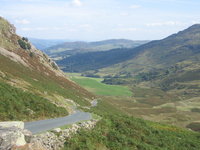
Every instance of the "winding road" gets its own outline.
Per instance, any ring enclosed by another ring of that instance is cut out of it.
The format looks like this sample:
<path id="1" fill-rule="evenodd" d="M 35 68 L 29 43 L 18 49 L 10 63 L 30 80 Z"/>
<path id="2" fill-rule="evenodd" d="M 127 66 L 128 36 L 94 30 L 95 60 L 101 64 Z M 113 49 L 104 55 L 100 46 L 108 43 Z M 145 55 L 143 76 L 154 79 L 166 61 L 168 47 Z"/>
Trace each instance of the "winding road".
<path id="1" fill-rule="evenodd" d="M 26 122 L 25 125 L 25 129 L 29 130 L 30 131 L 34 134 L 35 134 L 49 130 L 54 128 L 59 127 L 66 125 L 72 124 L 78 122 L 92 119 L 92 115 L 91 114 L 87 112 L 84 112 L 77 110 L 72 114 L 68 116 L 64 117 L 63 117 L 52 119 L 43 120 L 30 122 Z M 97 100 L 95 100 L 91 102 L 92 106 L 93 107 L 97 105 Z"/>

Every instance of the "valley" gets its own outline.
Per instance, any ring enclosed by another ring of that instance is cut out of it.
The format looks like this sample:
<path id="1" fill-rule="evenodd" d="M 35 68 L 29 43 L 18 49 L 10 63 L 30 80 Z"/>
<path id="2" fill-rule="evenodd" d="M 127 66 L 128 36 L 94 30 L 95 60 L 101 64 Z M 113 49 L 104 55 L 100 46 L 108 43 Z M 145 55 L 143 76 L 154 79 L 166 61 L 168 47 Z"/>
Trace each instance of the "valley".
<path id="1" fill-rule="evenodd" d="M 79 74 L 78 73 L 74 74 L 67 73 L 67 76 L 69 76 L 71 80 L 75 81 L 75 82 L 89 91 L 95 94 L 95 95 L 104 96 L 128 96 L 128 97 L 132 95 L 132 93 L 128 87 L 115 85 L 110 85 L 104 84 L 102 83 L 103 79 L 101 78 L 96 78 L 84 77 Z"/>
<path id="2" fill-rule="evenodd" d="M 84 77 L 77 73 L 67 73 L 67 75 L 74 81 L 91 92 L 99 96 L 100 99 L 105 99 L 106 101 L 126 114 L 129 115 L 153 121 L 165 123 L 177 126 L 184 128 L 188 127 L 191 124 L 199 122 L 200 114 L 198 111 L 200 108 L 199 97 L 189 98 L 191 97 L 186 97 L 182 95 L 176 91 L 171 92 L 166 92 L 159 88 L 150 88 L 146 86 L 137 85 L 128 87 L 129 91 L 122 90 L 123 88 L 127 88 L 122 85 L 108 85 L 100 82 L 104 79 L 98 78 Z"/>
<path id="3" fill-rule="evenodd" d="M 96 42 L 66 42 L 61 44 L 61 49 L 54 49 L 50 48 L 48 53 L 53 59 L 33 46 L 28 38 L 20 36 L 16 34 L 16 28 L 5 19 L 0 16 L 0 121 L 24 121 L 26 128 L 33 132 L 34 136 L 39 137 L 39 141 L 31 141 L 32 135 L 30 139 L 26 139 L 24 133 L 20 136 L 25 142 L 20 145 L 14 145 L 12 140 L 6 144 L 12 147 L 16 147 L 20 150 L 27 146 L 34 147 L 34 144 L 39 144 L 43 149 L 63 150 L 68 149 L 73 150 L 77 149 L 84 150 L 120 150 L 124 149 L 143 150 L 164 150 L 168 149 L 177 150 L 200 150 L 200 141 L 200 71 L 199 65 L 200 55 L 199 43 L 200 41 L 200 25 L 195 25 L 161 40 L 151 41 L 136 41 L 120 39 L 100 41 Z M 1 135 L 0 150 L 3 142 L 10 141 Z M 0 128 L 3 132 L 8 129 L 0 126 Z M 59 147 L 53 148 L 58 143 L 62 143 Z M 24 131 L 19 127 L 20 133 Z M 16 136 L 14 133 L 8 137 Z M 57 143 L 52 142 L 53 138 Z M 73 129 L 68 129 L 69 125 Z M 65 132 L 68 136 L 63 136 Z M 14 126 L 12 130 L 17 129 Z M 87 120 L 86 122 L 79 122 Z"/>
<path id="4" fill-rule="evenodd" d="M 200 115 L 199 111 L 200 107 L 199 103 L 200 99 L 200 88 L 199 83 L 200 79 L 199 64 L 199 40 L 200 26 L 197 24 L 161 40 L 153 41 L 137 47 L 135 48 L 119 49 L 111 50 L 104 52 L 92 52 L 74 55 L 66 58 L 66 59 L 57 61 L 59 66 L 65 71 L 78 72 L 75 76 L 71 75 L 71 79 L 94 94 L 101 95 L 108 101 L 125 113 L 148 120 L 170 124 L 182 127 L 188 127 L 195 130 L 195 131 L 200 129 Z M 109 85 L 113 87 L 117 86 L 128 87 L 131 92 L 131 94 L 120 95 L 120 92 L 114 91 L 112 93 L 112 89 L 106 89 Z M 98 88 L 105 90 L 110 94 L 103 93 L 98 93 Z M 102 86 L 97 82 L 101 82 Z"/>

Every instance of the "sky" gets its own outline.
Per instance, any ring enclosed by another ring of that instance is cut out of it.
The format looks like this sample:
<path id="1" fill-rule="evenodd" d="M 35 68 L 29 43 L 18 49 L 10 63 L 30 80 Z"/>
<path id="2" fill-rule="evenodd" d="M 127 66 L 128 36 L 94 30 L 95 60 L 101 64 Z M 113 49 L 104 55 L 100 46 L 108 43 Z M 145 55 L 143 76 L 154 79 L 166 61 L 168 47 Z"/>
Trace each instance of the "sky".
<path id="1" fill-rule="evenodd" d="M 0 0 L 0 15 L 10 21 L 17 29 L 17 33 L 22 36 L 44 39 L 66 39 L 71 40 L 94 41 L 109 39 L 119 39 L 119 38 L 135 40 L 155 40 L 163 38 L 186 28 L 192 25 L 200 22 L 200 0 Z"/>

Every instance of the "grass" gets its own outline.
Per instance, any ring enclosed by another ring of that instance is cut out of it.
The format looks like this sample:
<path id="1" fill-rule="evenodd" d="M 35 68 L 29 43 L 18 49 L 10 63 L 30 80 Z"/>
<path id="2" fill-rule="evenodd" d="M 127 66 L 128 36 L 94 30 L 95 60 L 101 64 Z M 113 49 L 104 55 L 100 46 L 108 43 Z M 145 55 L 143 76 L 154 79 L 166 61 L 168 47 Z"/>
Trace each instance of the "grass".
<path id="1" fill-rule="evenodd" d="M 65 108 L 59 107 L 58 107 L 54 104 L 50 103 L 48 100 L 41 97 L 37 95 L 35 95 L 29 92 L 13 87 L 6 83 L 0 80 L 0 119 L 1 121 L 14 120 L 20 120 L 24 121 L 37 120 L 47 118 L 51 118 L 68 115 L 68 113 Z"/>
<path id="2" fill-rule="evenodd" d="M 94 113 L 90 113 L 92 114 L 92 119 L 99 120 L 102 118 L 98 115 Z"/>
<path id="3" fill-rule="evenodd" d="M 180 128 L 173 126 L 143 120 L 132 117 L 126 115 L 106 100 L 100 101 L 97 107 L 92 108 L 91 112 L 95 113 L 103 117 L 97 124 L 95 128 L 91 130 L 82 130 L 75 135 L 71 138 L 66 140 L 65 146 L 63 150 L 71 149 L 69 150 L 79 150 L 77 149 L 86 150 L 146 150 L 200 150 L 200 144 L 199 142 L 200 138 L 200 134 L 193 132 Z"/>
<path id="4" fill-rule="evenodd" d="M 19 79 L 23 80 L 31 85 L 31 86 L 28 87 L 28 90 L 34 93 L 41 94 L 39 95 L 43 97 L 47 96 L 43 93 L 47 93 L 50 98 L 51 96 L 51 99 L 55 99 L 57 98 L 53 95 L 59 95 L 65 98 L 70 99 L 71 99 L 82 106 L 88 106 L 91 104 L 84 98 L 90 98 L 89 92 L 87 92 L 84 90 L 75 86 L 75 85 L 68 81 L 58 77 L 53 76 L 48 76 L 42 73 L 40 73 L 34 70 L 30 70 L 30 69 L 23 66 L 22 65 L 15 62 L 1 55 L 0 56 L 1 61 L 0 65 L 1 71 L 6 72 L 6 74 L 7 78 L 12 79 Z"/>
<path id="5" fill-rule="evenodd" d="M 73 76 L 70 78 L 81 86 L 85 88 L 91 92 L 92 92 L 98 95 L 107 96 L 132 96 L 132 93 L 128 87 L 115 85 L 109 85 L 101 83 L 102 79 L 100 78 L 95 78 L 83 77 L 77 76 Z"/>

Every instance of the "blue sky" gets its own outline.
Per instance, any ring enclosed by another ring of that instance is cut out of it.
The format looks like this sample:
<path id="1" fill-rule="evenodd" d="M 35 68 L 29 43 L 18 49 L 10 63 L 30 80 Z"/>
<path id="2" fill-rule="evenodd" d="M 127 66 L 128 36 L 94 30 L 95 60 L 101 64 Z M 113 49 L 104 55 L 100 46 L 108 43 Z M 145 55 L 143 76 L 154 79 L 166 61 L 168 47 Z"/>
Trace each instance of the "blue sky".
<path id="1" fill-rule="evenodd" d="M 63 39 L 80 40 L 91 41 L 118 38 L 123 38 L 135 40 L 149 40 L 160 39 L 184 29 L 192 25 L 200 22 L 200 0 L 0 0 L 0 16 L 2 16 L 8 20 L 17 27 L 17 33 L 22 36 L 47 39 Z"/>

